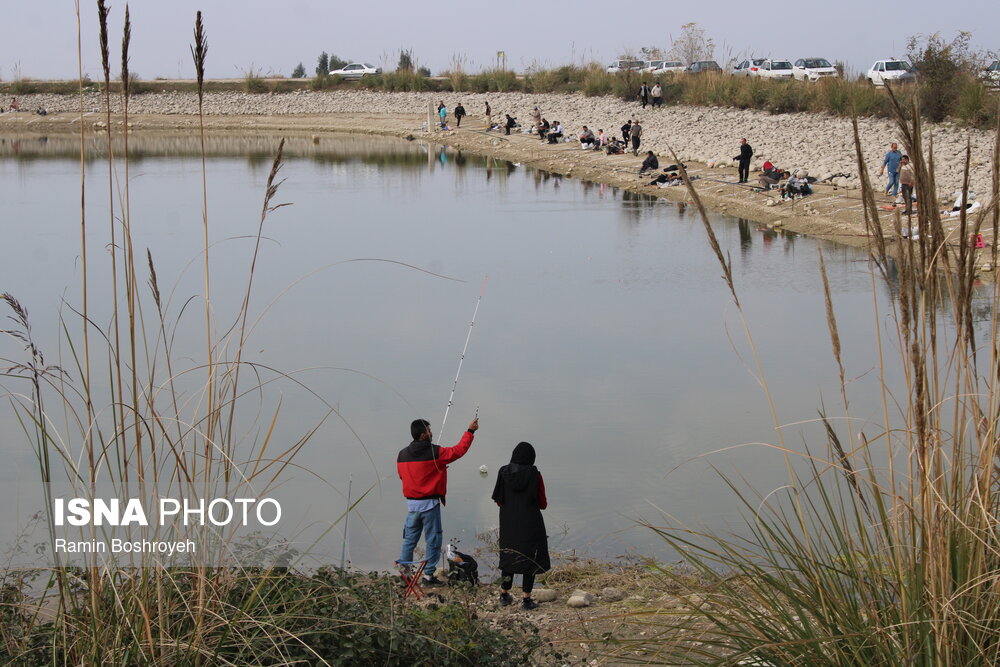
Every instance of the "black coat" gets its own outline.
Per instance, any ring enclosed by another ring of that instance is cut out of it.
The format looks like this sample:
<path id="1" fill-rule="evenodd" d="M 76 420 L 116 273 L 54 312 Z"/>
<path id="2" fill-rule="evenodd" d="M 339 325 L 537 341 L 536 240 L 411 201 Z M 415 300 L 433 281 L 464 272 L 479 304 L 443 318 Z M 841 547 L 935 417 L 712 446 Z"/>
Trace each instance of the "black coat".
<path id="1" fill-rule="evenodd" d="M 501 571 L 513 574 L 540 574 L 550 569 L 546 530 L 541 512 L 541 504 L 543 496 L 541 476 L 536 466 L 517 463 L 511 463 L 500 468 L 492 499 L 500 505 L 499 564 Z"/>

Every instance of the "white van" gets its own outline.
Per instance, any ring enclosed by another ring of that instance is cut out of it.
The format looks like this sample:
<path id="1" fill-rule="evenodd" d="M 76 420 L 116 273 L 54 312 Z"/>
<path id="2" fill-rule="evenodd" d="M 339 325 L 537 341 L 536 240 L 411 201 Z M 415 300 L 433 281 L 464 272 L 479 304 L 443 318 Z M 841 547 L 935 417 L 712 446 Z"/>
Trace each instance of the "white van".
<path id="1" fill-rule="evenodd" d="M 627 71 L 641 71 L 646 67 L 647 63 L 643 60 L 628 60 L 623 59 L 619 60 L 616 60 L 609 64 L 606 71 L 609 73 L 617 73 Z"/>

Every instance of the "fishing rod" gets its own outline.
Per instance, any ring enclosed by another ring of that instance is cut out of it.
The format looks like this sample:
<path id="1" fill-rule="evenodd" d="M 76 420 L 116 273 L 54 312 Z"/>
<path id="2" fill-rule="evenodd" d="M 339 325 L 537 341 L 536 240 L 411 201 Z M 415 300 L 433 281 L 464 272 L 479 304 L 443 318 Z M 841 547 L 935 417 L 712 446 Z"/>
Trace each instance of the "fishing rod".
<path id="1" fill-rule="evenodd" d="M 459 361 L 458 367 L 439 432 L 438 437 L 438 443 L 443 442 L 443 438 L 444 430 L 450 409 L 452 406 L 455 393 L 465 357 L 474 326 L 478 311 L 487 282 L 488 276 L 484 276 L 484 279 L 481 290 L 477 299 L 473 315 L 469 327 L 467 335 Z M 478 404 L 475 417 L 478 418 Z"/>

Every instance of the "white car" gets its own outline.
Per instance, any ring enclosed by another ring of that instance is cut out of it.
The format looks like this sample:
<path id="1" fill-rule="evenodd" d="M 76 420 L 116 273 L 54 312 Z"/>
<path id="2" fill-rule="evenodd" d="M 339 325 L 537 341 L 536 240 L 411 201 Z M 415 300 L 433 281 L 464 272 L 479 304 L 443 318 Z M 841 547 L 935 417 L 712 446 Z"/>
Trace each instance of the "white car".
<path id="1" fill-rule="evenodd" d="M 645 71 L 651 74 L 663 74 L 673 72 L 683 72 L 685 67 L 681 61 L 659 60 L 654 60 L 649 62 L 649 64 Z"/>
<path id="2" fill-rule="evenodd" d="M 605 70 L 609 73 L 617 73 L 627 71 L 641 71 L 646 68 L 647 64 L 646 61 L 640 60 L 622 60 L 614 60 Z"/>
<path id="3" fill-rule="evenodd" d="M 838 77 L 840 72 L 827 60 L 823 58 L 804 58 L 796 61 L 793 65 L 793 75 L 795 79 L 803 81 L 810 81 L 814 82 L 824 78 Z"/>
<path id="4" fill-rule="evenodd" d="M 876 61 L 869 70 L 866 75 L 868 82 L 875 86 L 884 86 L 886 82 L 895 83 L 906 83 L 916 81 L 916 75 L 912 67 L 908 62 L 897 59 L 886 59 Z"/>
<path id="5" fill-rule="evenodd" d="M 780 79 L 793 79 L 793 68 L 791 63 L 787 60 L 769 59 L 763 62 L 756 75 L 763 78 Z"/>
<path id="6" fill-rule="evenodd" d="M 980 73 L 980 78 L 986 86 L 996 87 L 1000 85 L 1000 60 L 995 60 Z"/>
<path id="7" fill-rule="evenodd" d="M 743 76 L 747 77 L 752 76 L 759 76 L 761 67 L 766 60 L 763 58 L 752 58 L 750 59 L 746 59 L 733 67 L 730 73 L 735 76 Z"/>
<path id="8" fill-rule="evenodd" d="M 367 63 L 352 63 L 340 69 L 330 71 L 330 75 L 335 76 L 339 76 L 346 80 L 360 79 L 366 76 L 381 74 L 383 70 Z"/>

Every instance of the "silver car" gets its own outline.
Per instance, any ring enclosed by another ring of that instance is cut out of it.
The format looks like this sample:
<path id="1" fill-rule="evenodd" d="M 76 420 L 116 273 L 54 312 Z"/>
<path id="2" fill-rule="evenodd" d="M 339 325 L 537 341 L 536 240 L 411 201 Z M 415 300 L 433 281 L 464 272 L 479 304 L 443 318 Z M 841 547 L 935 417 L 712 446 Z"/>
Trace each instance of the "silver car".
<path id="1" fill-rule="evenodd" d="M 753 58 L 749 59 L 746 59 L 736 65 L 732 68 L 730 73 L 735 76 L 742 76 L 746 77 L 753 76 L 759 76 L 760 70 L 761 67 L 766 60 L 765 58 Z"/>
<path id="2" fill-rule="evenodd" d="M 906 61 L 895 59 L 887 59 L 885 60 L 879 60 L 874 63 L 866 75 L 868 82 L 874 86 L 884 86 L 886 82 L 895 83 L 908 83 L 916 80 L 916 76 L 911 65 Z"/>
<path id="3" fill-rule="evenodd" d="M 682 62 L 678 61 L 664 60 L 654 60 L 649 62 L 649 66 L 644 71 L 654 75 L 675 72 L 683 72 L 685 68 Z"/>
<path id="4" fill-rule="evenodd" d="M 331 71 L 330 76 L 339 76 L 346 80 L 355 80 L 360 79 L 366 76 L 381 74 L 382 70 L 368 63 L 352 63 L 341 69 Z"/>
<path id="5" fill-rule="evenodd" d="M 757 75 L 764 78 L 779 79 L 793 79 L 793 68 L 791 63 L 787 60 L 769 59 L 763 62 Z"/>
<path id="6" fill-rule="evenodd" d="M 796 61 L 793 65 L 793 77 L 798 80 L 814 82 L 824 78 L 833 78 L 839 76 L 839 72 L 829 61 L 824 58 L 804 58 Z"/>

